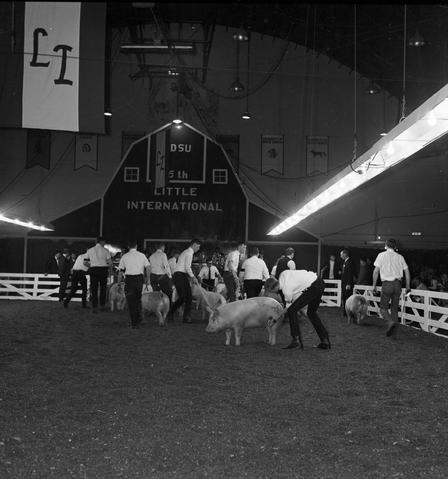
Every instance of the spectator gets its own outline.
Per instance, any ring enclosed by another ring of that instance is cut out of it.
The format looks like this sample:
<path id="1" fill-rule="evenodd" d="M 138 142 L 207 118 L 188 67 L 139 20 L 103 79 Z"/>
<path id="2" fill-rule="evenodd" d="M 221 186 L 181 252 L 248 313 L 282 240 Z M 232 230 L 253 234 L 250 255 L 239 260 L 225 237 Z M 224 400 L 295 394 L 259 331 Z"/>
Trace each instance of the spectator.
<path id="1" fill-rule="evenodd" d="M 352 295 L 353 291 L 354 281 L 355 275 L 353 263 L 350 257 L 349 251 L 347 249 L 343 249 L 340 253 L 340 256 L 343 262 L 342 267 L 341 281 L 342 305 L 343 316 L 347 316 L 345 309 L 345 303 L 348 298 Z"/>
<path id="2" fill-rule="evenodd" d="M 340 278 L 340 266 L 336 260 L 336 256 L 335 254 L 331 254 L 327 263 L 328 264 L 325 264 L 321 270 L 321 275 L 322 279 L 331 279 L 331 280 Z"/>
<path id="3" fill-rule="evenodd" d="M 373 267 L 367 263 L 367 258 L 361 258 L 360 261 L 359 273 L 358 277 L 357 284 L 362 285 L 371 285 L 372 281 Z"/>

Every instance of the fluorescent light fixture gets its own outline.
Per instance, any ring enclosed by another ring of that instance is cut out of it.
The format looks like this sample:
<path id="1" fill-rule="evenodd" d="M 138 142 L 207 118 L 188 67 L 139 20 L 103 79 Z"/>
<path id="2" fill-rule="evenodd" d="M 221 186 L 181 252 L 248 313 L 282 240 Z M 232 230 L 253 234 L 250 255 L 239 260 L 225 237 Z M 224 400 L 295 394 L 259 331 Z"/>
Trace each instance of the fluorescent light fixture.
<path id="1" fill-rule="evenodd" d="M 350 165 L 344 169 L 315 192 L 314 196 L 293 214 L 270 231 L 267 235 L 277 235 L 296 225 L 312 214 L 348 193 L 421 150 L 448 132 L 448 83 L 397 125 L 386 135 L 376 142 L 373 146 Z M 358 174 L 359 169 L 364 174 Z"/>
<path id="2" fill-rule="evenodd" d="M 105 249 L 107 249 L 110 253 L 114 255 L 120 252 L 121 252 L 121 248 L 118 247 L 110 244 L 105 244 Z"/>
<path id="3" fill-rule="evenodd" d="M 109 111 L 105 111 L 107 112 L 104 112 L 104 116 L 111 117 L 112 115 L 113 114 Z"/>
<path id="4" fill-rule="evenodd" d="M 176 119 L 171 122 L 175 124 L 175 125 L 179 125 L 183 123 L 181 119 Z"/>
<path id="5" fill-rule="evenodd" d="M 155 45 L 157 44 L 145 44 L 126 44 L 119 46 L 123 50 L 135 51 L 138 50 L 144 50 L 150 52 L 168 52 L 169 50 L 189 52 L 193 52 L 194 48 L 194 44 L 171 44 L 170 46 L 163 44 Z"/>
<path id="6" fill-rule="evenodd" d="M 249 112 L 247 111 L 245 112 L 244 112 L 241 118 L 245 120 L 247 120 L 251 119 L 251 116 Z"/>
<path id="7" fill-rule="evenodd" d="M 54 231 L 54 229 L 48 228 L 42 225 L 37 225 L 30 221 L 25 222 L 18 219 L 14 219 L 10 218 L 7 217 L 2 214 L 0 214 L 0 221 L 1 221 L 13 224 L 20 226 L 41 231 Z"/>

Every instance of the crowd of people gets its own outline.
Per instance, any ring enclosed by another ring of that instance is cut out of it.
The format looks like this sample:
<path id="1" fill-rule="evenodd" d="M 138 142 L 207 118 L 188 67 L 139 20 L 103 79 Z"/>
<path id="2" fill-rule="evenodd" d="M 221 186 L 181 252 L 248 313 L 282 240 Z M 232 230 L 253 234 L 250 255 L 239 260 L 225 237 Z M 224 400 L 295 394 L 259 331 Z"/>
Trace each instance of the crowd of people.
<path id="1" fill-rule="evenodd" d="M 82 307 L 87 308 L 87 285 L 86 274 L 90 275 L 90 299 L 92 312 L 96 313 L 106 309 L 108 277 L 114 277 L 117 282 L 124 282 L 132 328 L 138 328 L 141 321 L 141 296 L 144 285 L 150 285 L 153 291 L 163 291 L 171 301 L 167 321 L 172 321 L 177 310 L 183 305 L 182 322 L 191 323 L 192 296 L 191 279 L 196 278 L 205 290 L 214 291 L 219 283 L 224 283 L 228 302 L 259 296 L 263 288 L 286 307 L 290 324 L 292 341 L 286 348 L 291 349 L 302 345 L 298 323 L 298 312 L 307 305 L 307 314 L 320 340 L 318 347 L 322 349 L 331 349 L 328 332 L 317 313 L 325 287 L 324 279 L 340 279 L 342 294 L 342 314 L 346 316 L 345 303 L 353 293 L 354 284 L 376 286 L 380 278 L 382 283 L 381 311 L 388 322 L 387 334 L 392 335 L 398 320 L 398 304 L 404 276 L 406 284 L 406 291 L 410 291 L 411 284 L 409 270 L 403 257 L 396 252 L 397 246 L 393 239 L 386 242 L 385 251 L 379 254 L 374 262 L 369 258 L 361 258 L 356 267 L 347 248 L 340 251 L 339 258 L 333 253 L 318 272 L 297 269 L 294 259 L 295 251 L 290 247 L 286 248 L 269 271 L 261 253 L 257 247 L 248 248 L 244 243 L 233 243 L 225 254 L 218 246 L 213 252 L 201 251 L 202 242 L 198 239 L 193 239 L 184 251 L 172 250 L 169 258 L 165 252 L 166 244 L 157 243 L 153 252 L 139 253 L 136 240 L 129 242 L 127 251 L 123 250 L 114 258 L 106 247 L 104 238 L 99 237 L 96 245 L 77 255 L 65 250 L 56 253 L 47 264 L 46 273 L 57 272 L 60 277 L 59 300 L 66 308 L 79 288 L 81 292 Z M 436 276 L 433 271 L 422 270 L 412 282 L 414 289 L 427 289 L 444 290 L 448 285 L 448 275 Z M 173 289 L 177 294 L 173 302 Z M 69 281 L 71 285 L 67 291 Z"/>

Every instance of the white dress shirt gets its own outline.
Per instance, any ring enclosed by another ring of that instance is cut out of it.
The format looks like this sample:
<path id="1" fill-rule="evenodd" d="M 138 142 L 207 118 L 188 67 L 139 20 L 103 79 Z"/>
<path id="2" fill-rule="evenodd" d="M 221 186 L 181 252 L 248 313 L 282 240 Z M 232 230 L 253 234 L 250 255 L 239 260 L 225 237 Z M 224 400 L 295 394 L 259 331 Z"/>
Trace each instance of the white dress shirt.
<path id="1" fill-rule="evenodd" d="M 234 250 L 236 251 L 231 251 L 227 256 L 225 261 L 224 270 L 225 271 L 229 271 L 235 274 L 236 275 L 238 270 L 240 255 L 239 250 Z"/>
<path id="2" fill-rule="evenodd" d="M 171 257 L 168 261 L 169 266 L 170 268 L 171 274 L 174 274 L 177 262 L 177 259 L 175 257 Z"/>
<path id="3" fill-rule="evenodd" d="M 334 272 L 335 262 L 334 260 L 330 260 L 329 263 L 329 279 L 335 279 Z"/>
<path id="4" fill-rule="evenodd" d="M 120 260 L 118 268 L 122 271 L 125 271 L 125 275 L 137 275 L 144 274 L 145 268 L 149 267 L 149 262 L 146 256 L 142 253 L 138 251 L 135 248 L 130 250 L 128 253 L 124 254 Z"/>
<path id="5" fill-rule="evenodd" d="M 297 299 L 310 285 L 316 281 L 318 275 L 314 272 L 305 270 L 285 270 L 280 274 L 279 281 L 279 286 L 283 293 L 286 303 L 291 303 Z"/>
<path id="6" fill-rule="evenodd" d="M 112 265 L 112 261 L 110 252 L 99 243 L 97 243 L 93 248 L 88 249 L 86 255 L 90 262 L 91 267 L 106 267 Z"/>
<path id="7" fill-rule="evenodd" d="M 211 264 L 210 269 L 207 265 L 202 267 L 198 275 L 198 277 L 202 278 L 203 279 L 208 279 L 215 280 L 219 275 L 219 271 L 216 266 L 212 265 Z"/>
<path id="8" fill-rule="evenodd" d="M 386 251 L 379 253 L 374 263 L 374 266 L 379 268 L 380 273 L 381 281 L 392 281 L 397 279 L 400 280 L 402 279 L 404 270 L 408 269 L 408 267 L 403 257 L 403 256 L 391 249 L 387 249 Z"/>
<path id="9" fill-rule="evenodd" d="M 89 267 L 84 264 L 84 260 L 88 259 L 87 258 L 87 254 L 81 254 L 77 257 L 72 269 L 75 270 L 80 270 L 86 272 L 88 271 Z"/>
<path id="10" fill-rule="evenodd" d="M 264 281 L 269 278 L 269 272 L 267 268 L 266 263 L 256 255 L 252 256 L 244 261 L 242 266 L 242 270 L 244 270 L 244 275 L 243 280 L 262 280 Z"/>
<path id="11" fill-rule="evenodd" d="M 180 254 L 176 265 L 175 272 L 180 272 L 188 274 L 190 277 L 194 277 L 194 275 L 191 268 L 192 261 L 194 253 L 193 248 L 189 247 L 186 249 Z"/>
<path id="12" fill-rule="evenodd" d="M 150 256 L 149 261 L 152 274 L 161 275 L 167 275 L 171 278 L 171 271 L 168 262 L 167 256 L 162 250 L 158 249 Z"/>

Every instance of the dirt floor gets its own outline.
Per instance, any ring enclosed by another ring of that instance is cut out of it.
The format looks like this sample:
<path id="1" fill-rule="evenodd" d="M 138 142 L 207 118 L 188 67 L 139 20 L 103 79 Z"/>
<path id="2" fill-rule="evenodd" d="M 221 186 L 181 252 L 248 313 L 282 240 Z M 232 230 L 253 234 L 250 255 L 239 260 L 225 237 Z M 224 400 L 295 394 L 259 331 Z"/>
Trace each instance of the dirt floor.
<path id="1" fill-rule="evenodd" d="M 448 478 L 447 360 L 448 340 L 400 326 L 397 339 L 385 338 L 385 325 L 378 319 L 370 318 L 366 326 L 347 325 L 336 308 L 321 308 L 321 314 L 330 331 L 333 347 L 329 352 L 312 348 L 317 338 L 308 321 L 302 321 L 305 350 L 282 350 L 289 340 L 289 327 L 283 327 L 276 347 L 266 345 L 267 334 L 263 329 L 245 330 L 241 347 L 224 347 L 224 333 L 209 335 L 198 315 L 193 324 L 183 324 L 178 320 L 161 329 L 152 318 L 138 330 L 129 330 L 127 312 L 94 314 L 73 303 L 67 311 L 58 302 L 0 301 L 0 478 L 82 478 L 344 478 Z"/>

